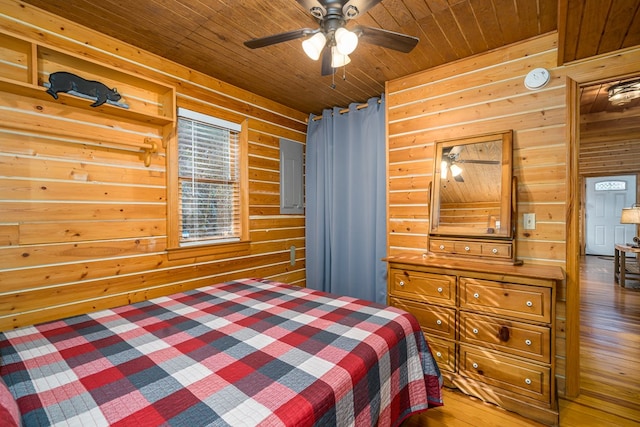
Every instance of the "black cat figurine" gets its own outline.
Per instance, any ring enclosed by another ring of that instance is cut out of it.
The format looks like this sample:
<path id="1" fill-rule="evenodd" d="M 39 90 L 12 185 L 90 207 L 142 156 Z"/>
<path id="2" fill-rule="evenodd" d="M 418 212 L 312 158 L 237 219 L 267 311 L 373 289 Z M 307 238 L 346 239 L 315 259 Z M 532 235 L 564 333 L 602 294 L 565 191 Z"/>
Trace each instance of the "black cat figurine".
<path id="1" fill-rule="evenodd" d="M 96 107 L 104 104 L 107 100 L 115 102 L 120 100 L 121 96 L 115 88 L 111 89 L 101 82 L 87 80 L 74 74 L 67 72 L 54 72 L 49 75 L 50 86 L 46 92 L 50 94 L 54 99 L 58 99 L 57 92 L 65 92 L 74 91 L 80 94 L 96 99 L 90 107 Z"/>

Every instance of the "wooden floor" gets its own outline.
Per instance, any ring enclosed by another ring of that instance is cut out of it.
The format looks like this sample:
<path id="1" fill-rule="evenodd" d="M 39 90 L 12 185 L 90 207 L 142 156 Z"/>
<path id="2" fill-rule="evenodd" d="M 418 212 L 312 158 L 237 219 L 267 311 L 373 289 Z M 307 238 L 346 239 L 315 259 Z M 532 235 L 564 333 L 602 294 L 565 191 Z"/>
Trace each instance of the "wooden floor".
<path id="1" fill-rule="evenodd" d="M 621 427 L 640 426 L 640 289 L 626 289 L 613 284 L 613 258 L 588 256 L 581 260 L 581 393 L 578 398 L 571 400 L 560 399 L 560 427 L 589 427 L 612 426 Z M 543 426 L 538 423 L 457 392 L 445 389 L 445 407 L 435 408 L 406 420 L 401 427 L 448 426 L 452 427 L 505 426 Z"/>

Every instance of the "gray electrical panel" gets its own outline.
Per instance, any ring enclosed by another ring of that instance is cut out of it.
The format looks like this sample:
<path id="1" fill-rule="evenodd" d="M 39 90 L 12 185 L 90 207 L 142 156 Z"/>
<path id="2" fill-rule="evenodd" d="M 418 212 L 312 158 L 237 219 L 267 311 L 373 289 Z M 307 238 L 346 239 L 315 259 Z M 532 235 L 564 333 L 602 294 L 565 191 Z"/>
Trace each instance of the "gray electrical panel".
<path id="1" fill-rule="evenodd" d="M 280 139 L 280 214 L 304 214 L 304 188 L 303 165 L 303 144 L 284 139 Z"/>

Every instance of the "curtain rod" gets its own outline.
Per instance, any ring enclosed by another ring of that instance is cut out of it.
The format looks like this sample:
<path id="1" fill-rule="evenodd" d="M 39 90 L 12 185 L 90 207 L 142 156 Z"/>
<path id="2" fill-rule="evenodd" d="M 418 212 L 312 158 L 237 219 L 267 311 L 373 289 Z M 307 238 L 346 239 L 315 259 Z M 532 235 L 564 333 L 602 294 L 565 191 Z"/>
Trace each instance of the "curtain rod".
<path id="1" fill-rule="evenodd" d="M 362 104 L 358 104 L 356 107 L 357 111 L 368 107 L 369 103 L 364 103 Z M 351 110 L 348 108 L 344 108 L 338 111 L 339 114 L 345 114 L 349 112 Z M 315 121 L 322 120 L 322 115 L 318 115 L 320 116 L 316 116 L 311 120 Z M 381 103 L 381 99 L 378 99 L 377 102 L 379 104 Z M 333 112 L 330 114 L 333 115 Z"/>

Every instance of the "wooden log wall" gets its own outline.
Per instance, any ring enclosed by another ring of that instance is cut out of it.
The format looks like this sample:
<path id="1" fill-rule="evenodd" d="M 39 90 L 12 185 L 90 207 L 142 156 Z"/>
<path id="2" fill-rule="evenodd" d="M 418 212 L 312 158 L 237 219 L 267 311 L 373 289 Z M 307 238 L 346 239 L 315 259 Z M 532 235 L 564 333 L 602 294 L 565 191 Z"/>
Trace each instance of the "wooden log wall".
<path id="1" fill-rule="evenodd" d="M 567 176 L 567 126 L 565 73 L 557 65 L 557 37 L 555 33 L 536 38 L 482 55 L 469 58 L 389 82 L 386 87 L 388 117 L 388 254 L 395 255 L 406 253 L 421 254 L 427 252 L 429 221 L 429 186 L 433 176 L 434 141 L 504 131 L 513 129 L 513 173 L 517 180 L 515 220 L 517 224 L 516 244 L 517 258 L 528 264 L 544 264 L 565 266 L 567 194 L 565 188 Z M 557 365 L 559 391 L 563 393 L 565 365 L 565 288 L 561 285 L 558 296 Z M 529 71 L 542 66 L 551 72 L 551 81 L 542 89 L 531 91 L 524 86 L 524 78 Z M 522 230 L 523 213 L 536 213 L 536 230 Z"/>
<path id="2" fill-rule="evenodd" d="M 613 111 L 606 111 L 598 113 L 580 114 L 580 141 L 579 158 L 580 168 L 579 172 L 581 176 L 599 176 L 633 174 L 640 174 L 640 108 L 635 108 Z"/>
<path id="3" fill-rule="evenodd" d="M 486 202 L 474 202 L 465 204 L 453 203 L 441 203 L 440 210 L 440 225 L 461 225 L 465 227 L 471 227 L 479 229 L 485 228 L 492 228 L 496 227 L 496 221 L 500 221 L 500 208 L 499 204 Z"/>
<path id="4" fill-rule="evenodd" d="M 305 286 L 305 262 L 304 215 L 279 215 L 279 139 L 284 138 L 304 144 L 307 115 L 234 87 L 14 0 L 0 0 L 0 30 L 32 46 L 74 57 L 134 76 L 132 82 L 152 81 L 151 88 L 174 87 L 178 105 L 239 123 L 248 120 L 248 136 L 250 251 L 242 254 L 212 254 L 177 260 L 167 258 L 167 184 L 167 150 L 162 143 L 172 140 L 176 123 L 149 119 L 124 110 L 115 114 L 73 103 L 71 97 L 56 101 L 48 95 L 32 96 L 33 90 L 14 90 L 14 85 L 0 84 L 0 331 L 26 325 L 128 303 L 199 286 L 242 277 L 263 277 Z M 20 78 L 20 71 L 6 71 L 16 64 L 28 76 L 34 74 L 15 51 L 4 43 L 0 50 L 0 78 Z M 151 155 L 148 167 L 144 165 L 141 153 L 112 146 L 111 142 L 127 143 L 146 139 L 157 142 L 157 152 Z M 154 104 L 153 110 L 171 104 L 170 99 L 142 99 L 142 104 Z M 295 245 L 296 265 L 290 265 L 290 247 Z"/>

